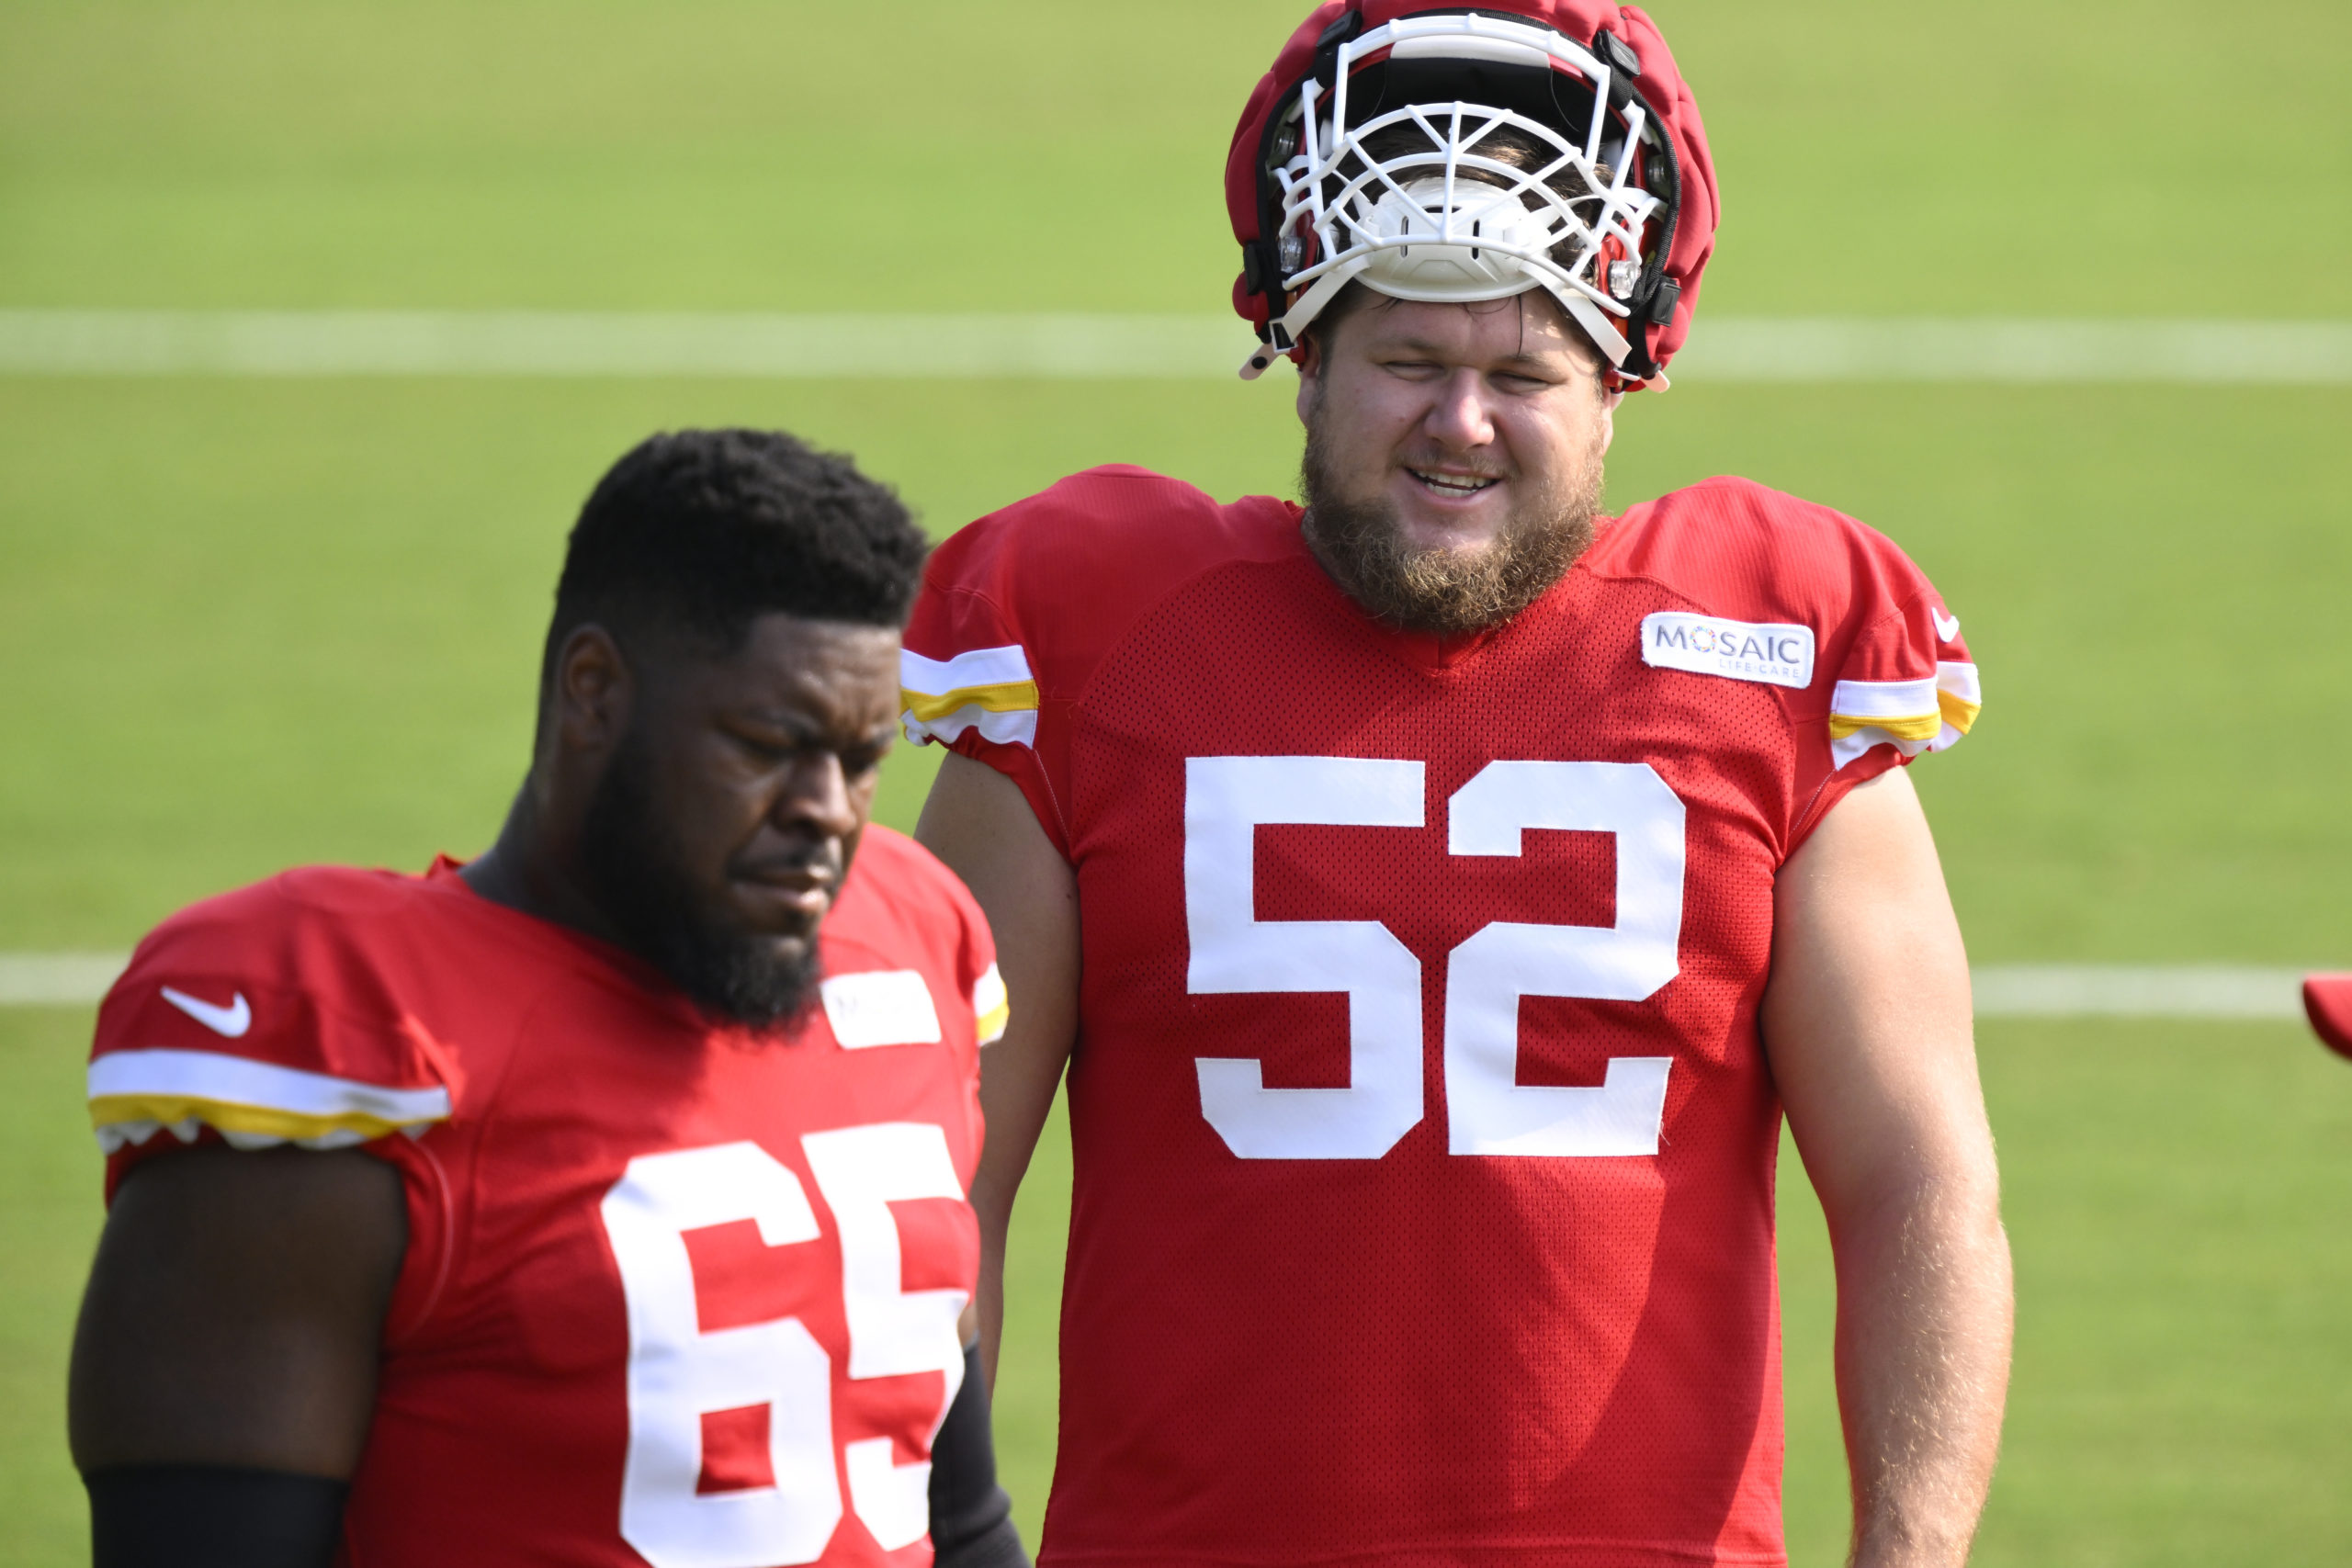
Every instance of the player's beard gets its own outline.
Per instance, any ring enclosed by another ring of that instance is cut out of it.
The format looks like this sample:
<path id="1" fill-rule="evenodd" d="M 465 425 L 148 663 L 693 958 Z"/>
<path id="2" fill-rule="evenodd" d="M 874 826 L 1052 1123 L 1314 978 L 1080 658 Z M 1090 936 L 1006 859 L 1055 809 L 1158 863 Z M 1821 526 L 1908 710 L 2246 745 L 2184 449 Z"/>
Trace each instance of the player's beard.
<path id="1" fill-rule="evenodd" d="M 659 970 L 704 1011 L 759 1031 L 775 1031 L 798 1015 L 809 1003 L 821 975 L 819 945 L 812 931 L 797 958 L 779 955 L 773 936 L 725 927 L 706 914 L 682 869 L 684 854 L 665 829 L 655 803 L 650 751 L 632 729 L 617 748 L 591 801 L 582 829 L 581 857 L 601 911 L 616 929 L 625 946 Z"/>
<path id="2" fill-rule="evenodd" d="M 1366 500 L 1347 500 L 1330 464 L 1318 408 L 1310 414 L 1300 478 L 1307 512 L 1301 529 L 1318 558 L 1343 591 L 1374 618 L 1400 628 L 1435 634 L 1460 634 L 1509 621 L 1558 582 L 1592 541 L 1603 491 L 1602 452 L 1598 443 L 1567 482 L 1532 490 L 1513 506 L 1498 536 L 1476 553 L 1412 548 L 1404 538 L 1394 502 L 1377 492 Z"/>

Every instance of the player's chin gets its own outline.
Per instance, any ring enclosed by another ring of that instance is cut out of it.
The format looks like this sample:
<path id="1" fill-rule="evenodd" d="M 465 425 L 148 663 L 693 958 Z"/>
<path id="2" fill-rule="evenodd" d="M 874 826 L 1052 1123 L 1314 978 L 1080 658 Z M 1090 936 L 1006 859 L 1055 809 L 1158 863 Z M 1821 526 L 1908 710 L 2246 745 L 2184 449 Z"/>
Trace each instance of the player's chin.
<path id="1" fill-rule="evenodd" d="M 1418 480 L 1408 479 L 1395 511 L 1400 543 L 1414 553 L 1436 550 L 1474 555 L 1492 546 L 1507 530 L 1510 516 L 1510 487 L 1507 481 L 1498 482 L 1470 497 L 1434 497 Z"/>
<path id="2" fill-rule="evenodd" d="M 830 887 L 738 878 L 730 883 L 729 891 L 734 924 L 757 939 L 779 942 L 795 942 L 805 950 L 834 901 Z"/>
<path id="3" fill-rule="evenodd" d="M 797 968 L 808 961 L 816 944 L 814 933 L 769 938 L 762 944 L 764 955 L 769 963 L 778 968 Z"/>
<path id="4" fill-rule="evenodd" d="M 745 933 L 741 938 L 742 945 L 739 951 L 759 967 L 775 973 L 797 970 L 808 964 L 817 945 L 815 933 L 781 934 L 765 931 Z"/>

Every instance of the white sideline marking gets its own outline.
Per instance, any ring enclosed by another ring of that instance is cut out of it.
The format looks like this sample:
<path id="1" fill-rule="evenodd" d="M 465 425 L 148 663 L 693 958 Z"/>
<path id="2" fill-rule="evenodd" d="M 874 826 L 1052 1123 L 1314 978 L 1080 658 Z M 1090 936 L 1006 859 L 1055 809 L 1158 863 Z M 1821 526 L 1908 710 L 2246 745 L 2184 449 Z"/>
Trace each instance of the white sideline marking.
<path id="1" fill-rule="evenodd" d="M 196 311 L 0 309 L 0 375 L 58 376 L 1042 378 L 1233 378 L 1250 341 L 1237 317 L 1207 315 L 911 315 L 385 310 Z M 1704 318 L 1672 375 L 1693 383 L 1865 382 L 2352 384 L 2352 321 L 1935 318 Z"/>
<path id="2" fill-rule="evenodd" d="M 838 315 L 373 311 L 198 312 L 0 310 L 0 373 L 26 375 L 424 376 L 1006 378 L 1202 378 L 1234 375 L 1250 343 L 1238 319 L 1173 316 L 1002 315 Z"/>
<path id="3" fill-rule="evenodd" d="M 1978 1018 L 2136 1017 L 2182 1019 L 2304 1019 L 2301 990 L 2303 970 L 2196 965 L 2155 966 L 2019 964 L 1982 966 L 1971 972 L 1975 1011 Z"/>
<path id="4" fill-rule="evenodd" d="M 127 964 L 128 953 L 0 953 L 0 1006 L 82 1005 L 98 1001 Z"/>
<path id="5" fill-rule="evenodd" d="M 1829 382 L 1852 381 L 2343 385 L 2352 382 L 2352 321 L 2279 321 L 1946 319 L 1725 319 L 1710 323 L 1701 317 L 1687 352 L 1675 357 L 1670 373 L 1698 382 Z"/>
<path id="6" fill-rule="evenodd" d="M 2301 1019 L 2301 969 L 2211 966 L 2137 966 L 2005 964 L 1979 967 L 1972 973 L 1976 1015 L 1981 1018 L 2137 1017 L 2183 1019 Z M 65 953 L 0 953 L 0 1006 L 86 1005 L 99 1000 L 127 964 L 128 954 Z"/>

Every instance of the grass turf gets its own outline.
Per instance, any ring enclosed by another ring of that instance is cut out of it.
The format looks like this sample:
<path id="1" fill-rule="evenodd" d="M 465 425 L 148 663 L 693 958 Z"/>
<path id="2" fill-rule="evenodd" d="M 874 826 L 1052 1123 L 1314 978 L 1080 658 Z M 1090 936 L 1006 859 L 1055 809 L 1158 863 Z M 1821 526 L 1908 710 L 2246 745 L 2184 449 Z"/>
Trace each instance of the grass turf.
<path id="1" fill-rule="evenodd" d="M 1214 310 L 1231 270 L 1215 175 L 1232 116 L 1295 7 L 1204 0 L 1182 12 L 1043 0 L 1012 7 L 583 4 L 17 3 L 0 12 L 0 305 Z M 1275 386 L 0 381 L 0 949 L 122 946 L 178 903 L 302 859 L 403 863 L 484 841 L 521 767 L 531 672 L 563 526 L 598 469 L 649 428 L 724 421 L 784 424 L 857 453 L 945 528 L 1088 462 L 1145 461 L 1226 494 L 1285 486 L 1296 445 Z M 1991 703 L 1977 739 L 1919 771 L 1978 957 L 2344 962 L 2352 946 L 2342 695 L 2352 660 L 2328 630 L 2351 557 L 2346 391 L 1711 389 L 1692 384 L 1625 411 L 1611 483 L 1621 503 L 1713 471 L 1741 471 L 1844 507 L 1889 529 L 1937 576 L 1985 665 Z M 2238 6 L 2224 30 L 2187 0 L 1933 8 L 1661 0 L 1657 9 L 1708 111 L 1728 213 L 1702 319 L 1722 311 L 2352 315 L 2352 11 L 2321 0 Z M 2352 1078 L 2283 1027 L 1995 1025 L 1984 1030 L 1985 1077 L 2005 1158 L 2023 1307 L 2008 1445 L 1980 1562 L 2328 1563 L 2352 1556 L 2352 1502 L 2342 1485 Z M 60 1439 L 63 1345 L 98 1211 L 77 1085 L 86 1011 L 0 1010 L 0 1541 L 41 1568 L 81 1557 L 80 1503 Z M 1801 1562 L 1834 1561 L 1844 1527 L 1820 1223 L 1792 1163 L 1784 1185 L 1792 1544 Z M 1022 1213 L 999 1427 L 1032 1542 L 1051 1456 L 1053 1314 L 1066 1160 L 1050 1133 Z M 883 816 L 910 822 L 929 758 L 891 762 Z"/>

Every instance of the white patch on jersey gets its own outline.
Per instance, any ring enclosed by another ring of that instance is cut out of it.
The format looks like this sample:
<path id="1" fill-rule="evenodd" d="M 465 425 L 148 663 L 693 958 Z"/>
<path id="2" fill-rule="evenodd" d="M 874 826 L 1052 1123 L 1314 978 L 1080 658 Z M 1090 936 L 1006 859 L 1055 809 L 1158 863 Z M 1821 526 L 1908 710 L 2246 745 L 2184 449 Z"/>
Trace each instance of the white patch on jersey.
<path id="1" fill-rule="evenodd" d="M 1746 623 L 1688 613 L 1660 612 L 1645 616 L 1641 630 L 1641 652 L 1645 664 L 1727 678 L 1804 689 L 1813 682 L 1816 642 L 1812 628 L 1802 625 Z"/>
<path id="2" fill-rule="evenodd" d="M 826 978 L 820 985 L 820 998 L 829 1021 L 839 1043 L 848 1049 L 941 1042 L 942 1029 L 931 993 L 922 975 L 912 970 L 856 973 Z"/>

